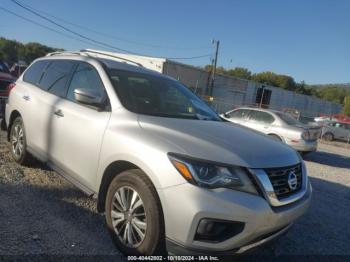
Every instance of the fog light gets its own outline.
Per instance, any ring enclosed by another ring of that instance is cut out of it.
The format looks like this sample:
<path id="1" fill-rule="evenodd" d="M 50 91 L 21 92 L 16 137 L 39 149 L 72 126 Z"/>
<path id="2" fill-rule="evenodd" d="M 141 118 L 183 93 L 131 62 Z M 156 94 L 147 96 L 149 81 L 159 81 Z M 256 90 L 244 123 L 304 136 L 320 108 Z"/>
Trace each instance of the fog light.
<path id="1" fill-rule="evenodd" d="M 194 241 L 195 240 L 199 241 L 212 242 L 219 242 L 224 241 L 242 232 L 244 228 L 244 222 L 230 221 L 205 218 L 201 219 L 198 225 Z"/>

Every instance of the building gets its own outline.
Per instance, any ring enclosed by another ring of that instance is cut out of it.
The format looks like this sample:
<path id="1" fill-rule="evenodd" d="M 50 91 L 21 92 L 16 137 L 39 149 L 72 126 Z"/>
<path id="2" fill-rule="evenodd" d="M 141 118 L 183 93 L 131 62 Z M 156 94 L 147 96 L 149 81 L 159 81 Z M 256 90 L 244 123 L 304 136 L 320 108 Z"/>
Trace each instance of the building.
<path id="1" fill-rule="evenodd" d="M 265 107 L 277 110 L 293 109 L 298 111 L 305 116 L 312 117 L 322 114 L 330 115 L 342 112 L 342 105 L 322 100 L 315 97 L 304 95 L 289 91 L 276 87 L 263 85 L 256 82 L 223 75 L 216 75 L 213 91 L 213 98 L 211 104 L 219 114 L 235 107 L 243 105 L 253 106 L 262 104 Z M 208 84 L 210 79 L 210 74 L 204 70 L 193 66 L 180 63 L 164 58 L 151 57 L 105 52 L 106 53 L 136 62 L 147 68 L 170 76 L 180 81 L 204 99 L 207 99 Z"/>

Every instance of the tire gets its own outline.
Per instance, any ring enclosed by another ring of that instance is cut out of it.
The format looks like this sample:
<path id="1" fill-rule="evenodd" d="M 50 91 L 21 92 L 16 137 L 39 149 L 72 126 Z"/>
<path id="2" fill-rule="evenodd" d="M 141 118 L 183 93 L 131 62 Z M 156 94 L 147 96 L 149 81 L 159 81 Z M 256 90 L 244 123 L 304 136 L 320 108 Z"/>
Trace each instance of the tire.
<path id="1" fill-rule="evenodd" d="M 6 123 L 4 119 L 2 119 L 0 120 L 1 124 L 0 122 L 0 128 L 2 131 L 6 131 L 7 129 Z"/>
<path id="2" fill-rule="evenodd" d="M 158 196 L 155 189 L 150 181 L 142 171 L 137 169 L 133 169 L 122 172 L 114 178 L 109 186 L 105 202 L 106 218 L 107 225 L 113 241 L 119 250 L 126 255 L 153 255 L 155 254 L 162 255 L 166 254 L 165 247 L 165 239 L 163 214 Z M 132 194 L 137 194 L 135 202 L 133 200 Z M 123 202 L 122 197 L 124 191 L 125 201 Z M 130 236 L 124 231 L 130 232 Z M 123 210 L 123 203 L 125 203 L 125 207 Z M 129 211 L 134 208 L 133 212 Z M 133 207 L 130 210 L 129 206 Z M 114 215 L 112 216 L 112 210 Z"/>
<path id="3" fill-rule="evenodd" d="M 334 139 L 334 135 L 333 134 L 328 132 L 329 133 L 327 133 L 323 135 L 323 139 L 327 141 L 333 141 Z"/>
<path id="4" fill-rule="evenodd" d="M 283 142 L 281 138 L 277 135 L 273 134 L 269 134 L 268 136 L 277 141 L 282 142 Z"/>
<path id="5" fill-rule="evenodd" d="M 10 151 L 13 158 L 18 164 L 23 165 L 28 164 L 30 159 L 30 155 L 27 151 L 27 144 L 24 126 L 23 122 L 21 117 L 17 117 L 13 122 L 11 126 L 10 135 Z"/>

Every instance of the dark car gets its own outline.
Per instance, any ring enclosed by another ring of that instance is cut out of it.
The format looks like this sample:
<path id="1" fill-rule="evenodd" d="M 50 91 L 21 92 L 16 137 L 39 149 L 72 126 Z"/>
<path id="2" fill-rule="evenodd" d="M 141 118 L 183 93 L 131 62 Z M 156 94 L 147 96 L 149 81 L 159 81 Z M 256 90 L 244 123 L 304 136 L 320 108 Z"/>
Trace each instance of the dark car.
<path id="1" fill-rule="evenodd" d="M 26 70 L 27 66 L 26 64 L 16 63 L 11 67 L 10 71 L 11 75 L 15 77 L 16 78 L 17 78 Z"/>
<path id="2" fill-rule="evenodd" d="M 0 119 L 2 119 L 4 117 L 5 113 L 5 105 L 8 97 L 10 86 L 11 88 L 10 84 L 14 83 L 15 79 L 10 73 L 9 69 L 7 68 L 6 64 L 0 61 Z"/>

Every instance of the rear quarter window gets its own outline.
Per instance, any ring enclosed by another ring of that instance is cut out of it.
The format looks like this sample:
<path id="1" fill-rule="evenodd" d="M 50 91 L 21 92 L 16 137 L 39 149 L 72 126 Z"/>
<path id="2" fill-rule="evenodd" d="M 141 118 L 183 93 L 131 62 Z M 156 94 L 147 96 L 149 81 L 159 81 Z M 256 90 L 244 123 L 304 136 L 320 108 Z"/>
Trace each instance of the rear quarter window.
<path id="1" fill-rule="evenodd" d="M 38 85 L 39 82 L 42 76 L 44 70 L 48 64 L 48 61 L 37 61 L 32 64 L 25 73 L 23 77 L 23 81 L 36 85 Z"/>

